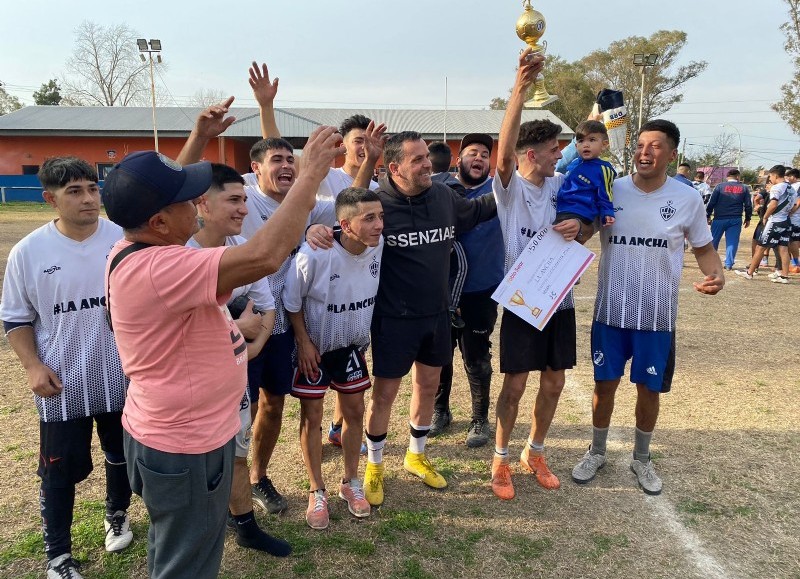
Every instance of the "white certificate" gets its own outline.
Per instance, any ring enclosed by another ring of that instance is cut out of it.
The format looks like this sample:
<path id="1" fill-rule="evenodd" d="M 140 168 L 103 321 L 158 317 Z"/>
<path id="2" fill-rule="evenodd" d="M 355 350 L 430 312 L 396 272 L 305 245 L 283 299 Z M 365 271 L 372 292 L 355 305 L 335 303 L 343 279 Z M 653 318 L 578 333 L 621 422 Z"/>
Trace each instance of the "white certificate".
<path id="1" fill-rule="evenodd" d="M 594 259 L 595 254 L 580 244 L 574 241 L 567 242 L 560 234 L 548 227 L 539 231 L 530 241 L 491 297 L 498 303 L 538 329 L 542 330 L 565 297 Z"/>

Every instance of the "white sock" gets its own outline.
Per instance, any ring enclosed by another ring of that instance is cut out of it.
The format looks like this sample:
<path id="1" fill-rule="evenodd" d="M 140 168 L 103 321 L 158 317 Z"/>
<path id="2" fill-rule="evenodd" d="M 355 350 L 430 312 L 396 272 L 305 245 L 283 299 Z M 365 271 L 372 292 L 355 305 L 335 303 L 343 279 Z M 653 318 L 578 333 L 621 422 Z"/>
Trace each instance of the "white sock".
<path id="1" fill-rule="evenodd" d="M 408 450 L 413 453 L 419 454 L 424 453 L 427 440 L 427 434 L 430 430 L 430 425 L 424 426 L 419 426 L 409 422 L 410 430 L 411 430 Z"/>
<path id="2" fill-rule="evenodd" d="M 368 462 L 376 464 L 382 463 L 382 459 L 383 451 L 385 444 L 385 439 L 378 442 L 373 441 L 367 438 Z"/>

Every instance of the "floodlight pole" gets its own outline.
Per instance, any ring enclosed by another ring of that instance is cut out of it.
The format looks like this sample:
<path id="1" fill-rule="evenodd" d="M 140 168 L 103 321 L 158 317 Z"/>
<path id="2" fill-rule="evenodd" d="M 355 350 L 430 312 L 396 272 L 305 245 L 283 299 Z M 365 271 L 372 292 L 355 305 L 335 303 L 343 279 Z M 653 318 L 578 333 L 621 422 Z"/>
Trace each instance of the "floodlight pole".
<path id="1" fill-rule="evenodd" d="M 659 54 L 655 53 L 646 54 L 638 53 L 634 55 L 634 65 L 641 67 L 641 82 L 640 97 L 638 121 L 638 130 L 640 130 L 642 125 L 643 103 L 646 68 L 654 66 L 656 64 Z"/>
<path id="2" fill-rule="evenodd" d="M 161 50 L 161 42 L 157 39 L 152 39 L 148 42 L 144 39 L 138 39 L 137 42 L 142 60 L 145 60 L 144 53 L 148 54 L 151 85 L 151 91 L 152 113 L 154 140 L 154 148 L 157 153 L 159 150 L 156 114 L 156 104 L 154 78 L 154 71 L 153 52 L 157 53 L 158 62 L 161 62 L 160 52 Z"/>

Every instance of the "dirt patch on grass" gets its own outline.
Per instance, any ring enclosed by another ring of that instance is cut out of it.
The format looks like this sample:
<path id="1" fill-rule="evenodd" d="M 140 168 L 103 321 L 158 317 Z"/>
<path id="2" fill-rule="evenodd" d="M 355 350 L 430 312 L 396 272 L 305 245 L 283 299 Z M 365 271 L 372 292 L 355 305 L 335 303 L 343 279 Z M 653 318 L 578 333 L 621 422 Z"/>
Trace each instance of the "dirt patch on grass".
<path id="1" fill-rule="evenodd" d="M 596 266 L 589 270 L 576 290 L 579 365 L 569 376 L 547 443 L 549 463 L 563 484 L 557 492 L 542 491 L 532 477 L 514 469 L 517 498 L 506 503 L 495 499 L 488 486 L 491 447 L 468 449 L 463 444 L 469 418 L 469 394 L 463 370 L 457 363 L 452 401 L 455 422 L 447 433 L 429 443 L 429 455 L 450 480 L 448 490 L 431 490 L 402 471 L 402 457 L 407 443 L 408 385 L 404 385 L 394 411 L 386 453 L 387 503 L 365 520 L 353 520 L 339 500 L 331 497 L 331 526 L 327 532 L 312 532 L 304 523 L 307 483 L 297 440 L 298 402 L 288 400 L 282 433 L 270 472 L 277 488 L 289 498 L 290 510 L 279 518 L 257 513 L 264 527 L 292 542 L 296 553 L 281 561 L 245 551 L 227 541 L 222 577 L 344 577 L 437 578 L 470 575 L 572 577 L 793 577 L 800 567 L 800 427 L 800 371 L 796 352 L 800 281 L 795 275 L 790 286 L 770 284 L 763 274 L 750 282 L 729 274 L 725 290 L 717 297 L 702 296 L 690 288 L 702 275 L 688 252 L 679 303 L 677 370 L 672 393 L 664 397 L 652 453 L 665 488 L 661 497 L 645 497 L 628 468 L 633 441 L 634 388 L 620 386 L 609 442 L 608 464 L 593 483 L 581 488 L 570 481 L 570 471 L 586 449 L 591 435 L 590 404 L 593 385 L 588 338 L 596 283 Z M 0 342 L 0 430 L 0 577 L 40 577 L 43 564 L 35 473 L 38 444 L 37 419 L 23 373 L 6 341 Z M 74 547 L 88 577 L 145 577 L 146 516 L 138 498 L 132 508 L 136 537 L 132 550 L 122 558 L 102 553 L 102 468 L 78 487 Z M 9 248 L 26 233 L 52 217 L 47 212 L 0 212 L 0 263 L 4 267 Z M 527 435 L 536 382 L 531 376 L 509 451 L 520 453 Z M 342 468 L 340 452 L 326 444 L 323 457 L 326 481 L 334 489 Z M 749 253 L 749 232 L 744 232 L 738 258 L 741 265 Z M 492 396 L 495 401 L 503 378 L 494 374 Z M 95 448 L 96 465 L 102 464 L 101 453 Z"/>

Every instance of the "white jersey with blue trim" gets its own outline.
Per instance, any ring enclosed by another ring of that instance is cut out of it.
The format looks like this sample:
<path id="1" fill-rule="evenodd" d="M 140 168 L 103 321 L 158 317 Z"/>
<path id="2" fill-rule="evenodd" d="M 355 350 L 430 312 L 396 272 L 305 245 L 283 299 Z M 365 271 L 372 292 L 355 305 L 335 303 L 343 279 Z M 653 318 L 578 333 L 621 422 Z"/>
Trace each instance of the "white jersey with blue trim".
<path id="1" fill-rule="evenodd" d="M 302 308 L 308 333 L 320 354 L 354 345 L 364 348 L 369 344 L 370 326 L 378 289 L 380 268 L 384 242 L 382 236 L 377 247 L 368 247 L 359 255 L 350 254 L 337 240 L 330 250 L 312 250 L 307 243 L 303 245 L 293 260 L 283 288 L 283 303 L 287 311 L 296 312 Z"/>
<path id="2" fill-rule="evenodd" d="M 604 324 L 620 328 L 654 331 L 674 331 L 677 312 L 678 292 L 684 257 L 684 240 L 686 236 L 693 247 L 701 247 L 710 243 L 712 239 L 707 223 L 702 199 L 696 195 L 686 195 L 686 186 L 668 177 L 662 187 L 651 193 L 646 193 L 635 187 L 631 175 L 615 180 L 614 187 L 615 221 L 611 226 L 600 228 L 601 249 L 598 277 L 598 288 L 595 309 L 595 320 Z"/>

